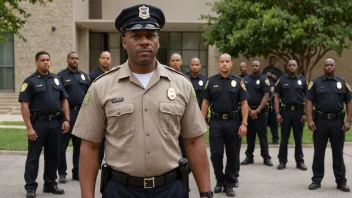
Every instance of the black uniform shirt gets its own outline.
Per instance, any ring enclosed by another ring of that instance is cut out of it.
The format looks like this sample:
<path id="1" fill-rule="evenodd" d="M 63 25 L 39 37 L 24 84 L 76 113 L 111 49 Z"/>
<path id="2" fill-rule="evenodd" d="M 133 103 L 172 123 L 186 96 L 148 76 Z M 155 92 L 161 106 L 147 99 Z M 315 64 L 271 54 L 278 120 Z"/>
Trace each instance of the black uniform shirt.
<path id="1" fill-rule="evenodd" d="M 22 85 L 21 90 L 19 96 L 19 102 L 26 102 L 30 103 L 29 107 L 30 111 L 42 114 L 53 114 L 61 111 L 61 101 L 69 97 L 68 96 L 63 87 L 60 77 L 54 74 L 50 73 L 50 71 L 48 75 L 42 75 L 37 71 L 28 77 L 27 77 Z"/>
<path id="2" fill-rule="evenodd" d="M 248 95 L 244 85 L 240 77 L 234 74 L 230 73 L 228 77 L 224 79 L 219 73 L 209 78 L 205 86 L 203 94 L 203 98 L 209 101 L 211 106 L 211 110 L 217 113 L 229 113 L 238 110 L 238 103 L 248 99 Z"/>
<path id="3" fill-rule="evenodd" d="M 94 69 L 90 72 L 89 76 L 91 83 L 99 76 L 105 72 L 101 70 L 100 66 L 98 66 L 98 67 Z"/>
<path id="4" fill-rule="evenodd" d="M 271 67 L 267 66 L 263 71 L 264 72 L 262 72 L 265 76 L 267 72 L 269 72 L 275 75 L 277 78 L 278 79 L 282 76 L 284 75 L 282 71 L 279 69 L 275 67 Z M 277 80 L 275 80 L 271 77 L 268 77 L 268 78 L 270 82 L 270 86 L 273 87 L 275 84 Z"/>
<path id="5" fill-rule="evenodd" d="M 270 93 L 270 83 L 268 79 L 264 74 L 260 74 L 256 77 L 253 77 L 253 74 L 245 76 L 243 80 L 247 89 L 249 97 L 248 101 L 248 105 L 251 106 L 259 106 L 262 99 L 265 93 Z"/>
<path id="6" fill-rule="evenodd" d="M 352 99 L 351 89 L 349 85 L 348 85 L 346 81 L 339 77 L 335 76 L 331 79 L 326 78 L 324 75 L 315 79 L 309 83 L 307 94 L 307 99 L 315 104 L 316 110 L 326 113 L 337 113 L 342 111 L 344 106 L 344 102 L 346 102 Z"/>
<path id="7" fill-rule="evenodd" d="M 293 78 L 287 75 L 280 77 L 275 86 L 275 93 L 279 94 L 281 98 L 281 100 L 283 104 L 292 105 L 303 105 L 304 103 L 304 99 L 306 94 L 307 88 L 307 84 L 306 80 L 303 76 L 299 75 L 297 75 Z"/>
<path id="8" fill-rule="evenodd" d="M 203 95 L 204 88 L 207 81 L 207 78 L 201 74 L 200 74 L 196 77 L 195 78 L 193 77 L 191 72 L 190 71 L 187 75 L 191 81 L 192 84 L 194 89 L 195 89 L 197 100 L 199 104 L 200 108 L 202 103 L 203 98 L 202 93 Z"/>
<path id="9" fill-rule="evenodd" d="M 88 75 L 81 71 L 77 70 L 77 72 L 73 72 L 68 68 L 67 68 L 58 73 L 60 77 L 64 86 L 65 90 L 69 96 L 68 101 L 70 106 L 81 106 L 82 103 L 86 93 L 90 85 Z"/>
<path id="10" fill-rule="evenodd" d="M 250 74 L 241 74 L 239 75 L 242 79 L 243 78 L 248 75 Z"/>

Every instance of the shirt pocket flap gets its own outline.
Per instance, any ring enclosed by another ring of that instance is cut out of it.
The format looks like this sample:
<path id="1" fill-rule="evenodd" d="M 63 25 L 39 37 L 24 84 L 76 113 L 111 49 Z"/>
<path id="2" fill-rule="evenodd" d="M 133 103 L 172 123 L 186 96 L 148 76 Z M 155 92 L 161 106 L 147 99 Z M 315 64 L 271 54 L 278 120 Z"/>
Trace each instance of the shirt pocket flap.
<path id="1" fill-rule="evenodd" d="M 185 106 L 183 104 L 174 102 L 160 102 L 159 104 L 159 108 L 162 113 L 172 114 L 174 115 L 178 115 L 182 116 L 184 112 L 185 108 Z"/>
<path id="2" fill-rule="evenodd" d="M 118 117 L 122 116 L 126 114 L 130 114 L 134 112 L 134 104 L 132 103 L 122 102 L 124 103 L 119 103 L 110 105 L 106 110 L 106 113 L 107 117 L 112 117 L 116 116 Z"/>

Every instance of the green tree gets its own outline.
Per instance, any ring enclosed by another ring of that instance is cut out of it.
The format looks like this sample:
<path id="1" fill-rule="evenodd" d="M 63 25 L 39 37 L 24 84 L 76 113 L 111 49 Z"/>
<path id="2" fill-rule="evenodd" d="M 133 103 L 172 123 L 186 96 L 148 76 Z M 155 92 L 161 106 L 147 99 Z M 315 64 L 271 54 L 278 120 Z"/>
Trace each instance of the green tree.
<path id="1" fill-rule="evenodd" d="M 351 46 L 352 30 L 352 0 L 220 0 L 208 5 L 212 7 L 213 14 L 202 15 L 201 18 L 207 20 L 207 31 L 203 34 L 208 44 L 214 45 L 218 47 L 220 51 L 228 53 L 235 57 L 242 55 L 248 58 L 258 56 L 264 56 L 275 55 L 285 64 L 291 59 L 295 59 L 299 66 L 299 72 L 310 80 L 312 74 L 312 70 L 328 51 L 336 51 L 341 56 L 343 51 Z"/>
<path id="2" fill-rule="evenodd" d="M 0 0 L 0 32 L 12 32 L 16 35 L 21 39 L 25 41 L 25 39 L 21 33 L 20 34 L 20 29 L 23 27 L 27 20 L 31 15 L 22 8 L 21 7 L 21 0 Z M 45 5 L 46 2 L 50 2 L 53 0 L 29 0 L 30 3 L 34 4 L 38 2 L 42 5 Z M 7 40 L 3 37 L 0 36 L 0 42 L 6 42 Z"/>

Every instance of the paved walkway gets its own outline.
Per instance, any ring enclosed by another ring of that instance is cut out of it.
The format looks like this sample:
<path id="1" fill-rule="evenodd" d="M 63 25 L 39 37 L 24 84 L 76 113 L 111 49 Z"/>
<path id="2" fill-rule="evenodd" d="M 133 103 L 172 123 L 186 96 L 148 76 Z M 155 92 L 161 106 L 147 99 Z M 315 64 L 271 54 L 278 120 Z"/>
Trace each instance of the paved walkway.
<path id="1" fill-rule="evenodd" d="M 280 171 L 276 169 L 278 162 L 277 157 L 278 151 L 278 147 L 271 147 L 270 152 L 273 158 L 274 167 L 263 166 L 258 147 L 255 151 L 255 164 L 241 167 L 239 182 L 239 188 L 235 189 L 236 197 L 251 198 L 318 198 L 350 198 L 352 193 L 346 193 L 336 190 L 332 168 L 331 149 L 328 148 L 326 154 L 326 166 L 325 177 L 322 183 L 322 188 L 315 191 L 310 191 L 307 189 L 312 175 L 311 168 L 313 152 L 313 148 L 304 148 L 306 164 L 309 168 L 307 172 L 296 169 L 293 155 L 294 149 L 289 147 L 289 161 L 287 165 L 287 169 Z M 26 152 L 16 152 L 0 151 L 0 186 L 1 197 L 9 197 L 18 198 L 25 197 L 24 182 L 23 176 L 24 172 L 24 166 L 26 158 Z M 42 193 L 43 187 L 43 181 L 42 177 L 43 171 L 43 155 L 41 158 L 38 179 L 39 186 L 37 190 L 37 198 L 48 197 L 76 198 L 80 197 L 80 190 L 79 183 L 71 180 L 71 175 L 70 171 L 72 167 L 71 159 L 72 153 L 72 149 L 68 149 L 67 155 L 69 168 L 68 180 L 67 184 L 60 184 L 59 187 L 64 188 L 67 194 L 61 196 Z M 352 146 L 345 146 L 345 162 L 347 170 L 347 179 L 352 181 Z M 190 197 L 195 198 L 199 197 L 195 182 L 192 176 L 190 181 L 191 189 Z M 100 176 L 97 181 L 96 190 L 96 197 L 101 197 L 99 190 Z M 216 183 L 211 166 L 211 177 L 212 187 Z M 221 193 L 213 196 L 217 198 L 226 198 L 225 194 Z M 243 153 L 245 150 L 244 144 L 241 151 L 241 160 L 245 157 Z M 350 182 L 347 183 L 352 187 Z"/>

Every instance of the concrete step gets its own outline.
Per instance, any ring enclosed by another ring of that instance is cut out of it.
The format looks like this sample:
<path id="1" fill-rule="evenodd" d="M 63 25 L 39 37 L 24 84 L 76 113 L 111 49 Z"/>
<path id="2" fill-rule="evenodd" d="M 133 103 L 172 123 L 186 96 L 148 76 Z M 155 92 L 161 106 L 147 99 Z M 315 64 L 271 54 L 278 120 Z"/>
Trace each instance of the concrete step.
<path id="1" fill-rule="evenodd" d="M 10 110 L 6 110 L 0 109 L 0 114 L 6 114 L 10 112 Z"/>

